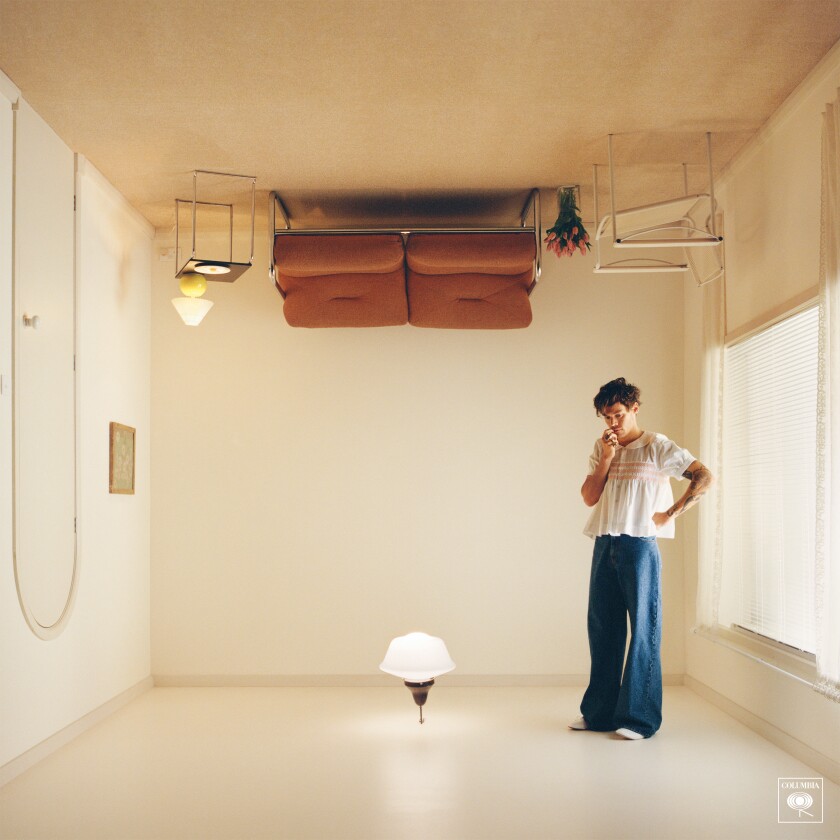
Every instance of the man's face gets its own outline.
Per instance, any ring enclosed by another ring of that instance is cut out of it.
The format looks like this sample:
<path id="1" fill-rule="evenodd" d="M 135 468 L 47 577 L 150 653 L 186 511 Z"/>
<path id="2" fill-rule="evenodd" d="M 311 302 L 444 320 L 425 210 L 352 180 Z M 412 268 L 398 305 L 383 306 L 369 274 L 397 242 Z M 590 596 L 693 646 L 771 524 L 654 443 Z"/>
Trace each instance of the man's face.
<path id="1" fill-rule="evenodd" d="M 639 407 L 638 403 L 633 403 L 629 408 L 620 402 L 617 402 L 605 408 L 602 414 L 607 426 L 615 433 L 620 443 L 630 435 L 637 431 L 637 419 L 636 415 Z"/>

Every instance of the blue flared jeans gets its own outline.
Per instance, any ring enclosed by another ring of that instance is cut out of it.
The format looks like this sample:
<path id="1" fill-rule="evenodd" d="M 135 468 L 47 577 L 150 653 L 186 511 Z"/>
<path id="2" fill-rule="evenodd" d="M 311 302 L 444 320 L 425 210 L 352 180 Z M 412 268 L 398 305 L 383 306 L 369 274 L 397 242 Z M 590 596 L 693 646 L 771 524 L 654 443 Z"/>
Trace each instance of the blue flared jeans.
<path id="1" fill-rule="evenodd" d="M 590 681 L 581 704 L 581 712 L 590 729 L 598 731 L 610 731 L 624 727 L 649 738 L 660 728 L 662 716 L 661 633 L 661 560 L 655 537 L 621 536 L 598 536 L 595 541 L 589 589 L 588 627 L 591 661 Z M 628 614 L 631 634 L 625 661 Z"/>

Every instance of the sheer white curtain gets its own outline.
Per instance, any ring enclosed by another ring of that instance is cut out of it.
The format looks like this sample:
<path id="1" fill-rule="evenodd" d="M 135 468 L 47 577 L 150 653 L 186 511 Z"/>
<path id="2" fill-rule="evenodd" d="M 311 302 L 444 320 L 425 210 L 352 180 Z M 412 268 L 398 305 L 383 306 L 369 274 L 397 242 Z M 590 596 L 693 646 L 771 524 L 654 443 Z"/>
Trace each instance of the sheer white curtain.
<path id="1" fill-rule="evenodd" d="M 725 305 L 724 278 L 722 274 L 718 278 L 707 283 L 702 287 L 704 336 L 703 364 L 701 374 L 701 448 L 697 456 L 710 470 L 717 480 L 710 494 L 699 506 L 698 580 L 695 629 L 711 633 L 717 628 L 722 562 L 722 534 L 721 523 L 723 484 L 721 478 L 722 452 L 723 352 L 725 333 Z"/>
<path id="2" fill-rule="evenodd" d="M 822 194 L 820 284 L 820 315 L 817 436 L 817 509 L 815 582 L 816 586 L 816 636 L 818 677 L 815 688 L 836 702 L 840 702 L 840 192 L 840 91 L 837 100 L 827 105 L 823 117 L 822 144 Z"/>

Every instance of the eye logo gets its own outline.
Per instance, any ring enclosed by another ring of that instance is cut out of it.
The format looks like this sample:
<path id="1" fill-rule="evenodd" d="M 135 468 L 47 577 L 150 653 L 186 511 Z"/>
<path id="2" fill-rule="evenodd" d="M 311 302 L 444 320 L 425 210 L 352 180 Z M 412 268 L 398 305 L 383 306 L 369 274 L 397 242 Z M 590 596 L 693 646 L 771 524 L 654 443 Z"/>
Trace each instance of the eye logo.
<path id="1" fill-rule="evenodd" d="M 823 792 L 824 780 L 820 777 L 812 778 L 794 777 L 778 778 L 778 823 L 823 822 Z"/>
<path id="2" fill-rule="evenodd" d="M 789 808 L 798 812 L 799 817 L 805 814 L 810 817 L 815 816 L 806 810 L 812 807 L 814 801 L 812 796 L 805 792 L 800 791 L 795 793 L 790 794 L 787 799 L 787 804 Z"/>

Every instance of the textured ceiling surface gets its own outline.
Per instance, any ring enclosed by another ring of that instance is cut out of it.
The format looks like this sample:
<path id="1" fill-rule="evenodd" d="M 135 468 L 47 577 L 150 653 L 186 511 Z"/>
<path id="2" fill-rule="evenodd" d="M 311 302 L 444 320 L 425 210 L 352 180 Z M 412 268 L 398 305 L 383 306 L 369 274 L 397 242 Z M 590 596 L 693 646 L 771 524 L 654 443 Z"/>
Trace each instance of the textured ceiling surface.
<path id="1" fill-rule="evenodd" d="M 591 214 L 592 163 L 607 163 L 607 134 L 615 134 L 619 207 L 667 198 L 683 190 L 682 163 L 688 163 L 690 190 L 702 191 L 706 184 L 704 131 L 714 132 L 715 168 L 719 170 L 776 109 L 840 37 L 840 0 L 439 0 L 45 0 L 0 0 L 0 67 L 71 148 L 83 154 L 155 225 L 166 229 L 174 223 L 173 199 L 189 196 L 193 168 L 256 175 L 261 198 L 272 188 L 287 194 L 294 218 L 332 220 L 340 196 L 404 203 L 421 194 L 430 208 L 457 194 L 516 193 L 531 187 L 581 182 L 584 211 Z"/>

